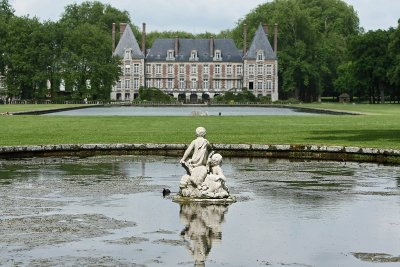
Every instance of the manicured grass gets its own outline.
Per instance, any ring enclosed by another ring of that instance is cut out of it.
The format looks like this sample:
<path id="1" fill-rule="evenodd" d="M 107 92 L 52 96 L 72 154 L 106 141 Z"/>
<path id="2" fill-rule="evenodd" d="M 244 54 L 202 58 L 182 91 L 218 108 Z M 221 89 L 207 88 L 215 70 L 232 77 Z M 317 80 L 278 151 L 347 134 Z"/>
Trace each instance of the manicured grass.
<path id="1" fill-rule="evenodd" d="M 307 104 L 293 105 L 293 106 L 313 108 L 331 110 L 356 112 L 371 115 L 392 115 L 400 117 L 400 104 L 352 104 L 348 103 L 344 104 L 334 103 L 313 103 L 311 104 Z"/>
<path id="2" fill-rule="evenodd" d="M 0 113 L 11 112 L 9 113 L 28 111 L 51 110 L 50 109 L 70 108 L 72 107 L 85 106 L 82 104 L 83 105 L 78 104 L 74 105 L 68 104 L 19 104 L 21 105 L 13 104 L 9 104 L 7 105 L 3 104 L 1 105 L 0 106 Z"/>
<path id="3" fill-rule="evenodd" d="M 365 147 L 395 148 L 400 150 L 400 105 L 390 105 L 378 106 L 373 108 L 368 106 L 358 107 L 351 111 L 368 112 L 376 115 L 344 116 L 325 115 L 319 116 L 243 116 L 175 117 L 126 117 L 114 116 L 102 117 L 30 116 L 0 116 L 0 145 L 66 144 L 123 143 L 189 143 L 194 137 L 194 131 L 197 126 L 204 126 L 207 130 L 207 138 L 212 143 L 307 144 L 356 146 Z M 332 106 L 332 108 L 343 110 L 342 106 Z M 350 108 L 354 107 L 351 105 L 342 105 Z"/>

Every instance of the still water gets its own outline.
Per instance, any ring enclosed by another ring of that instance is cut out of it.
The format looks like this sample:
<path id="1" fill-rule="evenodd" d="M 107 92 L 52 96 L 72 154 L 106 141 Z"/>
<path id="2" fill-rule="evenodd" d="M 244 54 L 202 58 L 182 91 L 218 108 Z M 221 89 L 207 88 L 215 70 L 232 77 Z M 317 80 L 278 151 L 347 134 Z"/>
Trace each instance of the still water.
<path id="1" fill-rule="evenodd" d="M 57 115 L 80 116 L 189 116 L 198 115 L 217 116 L 221 113 L 222 116 L 237 116 L 260 115 L 318 115 L 315 113 L 310 113 L 300 112 L 294 109 L 286 108 L 262 107 L 226 107 L 204 106 L 186 106 L 152 107 L 134 107 L 130 106 L 128 107 L 97 107 L 82 109 L 59 112 L 46 114 L 47 115 Z"/>
<path id="2" fill-rule="evenodd" d="M 180 178 L 184 173 L 178 158 L 151 156 L 103 156 L 86 158 L 49 158 L 0 161 L 0 266 L 287 266 L 375 266 L 380 262 L 385 262 L 384 266 L 399 266 L 400 259 L 400 167 L 339 162 L 295 161 L 276 159 L 226 158 L 222 167 L 232 194 L 237 197 L 238 202 L 228 206 L 191 204 L 181 205 L 171 201 L 171 196 L 162 197 L 162 188 L 177 192 Z"/>

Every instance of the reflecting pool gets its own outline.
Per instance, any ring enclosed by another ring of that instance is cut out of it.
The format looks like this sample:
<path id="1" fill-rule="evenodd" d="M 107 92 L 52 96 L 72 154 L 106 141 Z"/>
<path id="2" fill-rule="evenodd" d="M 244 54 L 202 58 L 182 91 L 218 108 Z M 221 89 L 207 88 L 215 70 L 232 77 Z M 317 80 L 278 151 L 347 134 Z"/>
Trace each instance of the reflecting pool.
<path id="1" fill-rule="evenodd" d="M 224 106 L 220 107 L 212 106 L 179 106 L 157 107 L 150 107 L 129 106 L 125 107 L 96 107 L 58 112 L 46 114 L 47 115 L 85 116 L 194 116 L 192 115 L 201 116 L 219 116 L 220 114 L 223 116 L 237 116 L 260 115 L 319 115 L 316 113 L 310 113 L 300 112 L 295 109 L 287 108 L 261 107 L 250 107 L 238 106 L 234 107 Z"/>
<path id="2" fill-rule="evenodd" d="M 0 161 L 0 266 L 249 266 L 373 266 L 384 261 L 386 266 L 399 266 L 400 259 L 400 167 L 340 162 L 297 161 L 280 159 L 225 158 L 223 167 L 228 186 L 239 201 L 230 205 L 177 204 L 171 201 L 172 196 L 162 197 L 163 187 L 176 193 L 180 178 L 184 173 L 178 158 L 153 156 L 103 156 L 84 158 L 43 158 Z"/>

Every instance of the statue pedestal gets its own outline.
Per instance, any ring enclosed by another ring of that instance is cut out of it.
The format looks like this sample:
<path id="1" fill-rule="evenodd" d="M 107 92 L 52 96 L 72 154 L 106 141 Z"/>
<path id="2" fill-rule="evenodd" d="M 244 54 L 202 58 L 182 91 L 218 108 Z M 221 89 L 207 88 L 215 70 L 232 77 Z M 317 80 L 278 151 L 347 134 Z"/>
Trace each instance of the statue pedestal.
<path id="1" fill-rule="evenodd" d="M 236 198 L 232 196 L 230 196 L 226 198 L 198 198 L 188 197 L 184 197 L 180 195 L 175 195 L 174 197 L 173 195 L 172 201 L 178 203 L 182 204 L 191 203 L 213 204 L 228 204 L 236 202 Z"/>

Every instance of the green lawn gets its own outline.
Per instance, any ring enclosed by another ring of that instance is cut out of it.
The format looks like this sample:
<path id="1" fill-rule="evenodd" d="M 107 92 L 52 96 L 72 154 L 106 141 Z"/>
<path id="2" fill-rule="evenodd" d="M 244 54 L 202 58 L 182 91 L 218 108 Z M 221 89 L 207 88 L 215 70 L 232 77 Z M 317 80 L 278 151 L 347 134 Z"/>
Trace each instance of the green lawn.
<path id="1" fill-rule="evenodd" d="M 130 117 L 112 116 L 106 117 L 27 116 L 0 116 L 0 145 L 60 144 L 115 143 L 188 143 L 193 139 L 195 127 L 204 126 L 207 130 L 209 141 L 213 143 L 233 143 L 288 144 L 309 144 L 391 148 L 400 149 L 400 105 L 350 105 L 316 104 L 317 107 L 341 110 L 348 110 L 360 112 L 366 112 L 374 115 L 344 116 L 327 115 L 317 116 L 248 116 L 232 117 L 228 116 L 190 117 Z"/>
<path id="2" fill-rule="evenodd" d="M 344 111 L 356 112 L 371 115 L 389 115 L 400 116 L 400 104 L 350 104 L 328 103 L 314 103 L 310 104 L 306 104 L 294 105 L 293 106 L 313 108 L 329 110 Z"/>

